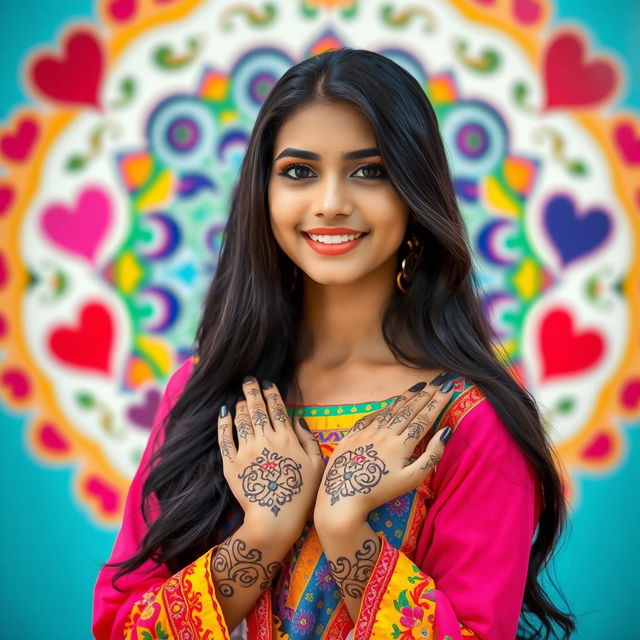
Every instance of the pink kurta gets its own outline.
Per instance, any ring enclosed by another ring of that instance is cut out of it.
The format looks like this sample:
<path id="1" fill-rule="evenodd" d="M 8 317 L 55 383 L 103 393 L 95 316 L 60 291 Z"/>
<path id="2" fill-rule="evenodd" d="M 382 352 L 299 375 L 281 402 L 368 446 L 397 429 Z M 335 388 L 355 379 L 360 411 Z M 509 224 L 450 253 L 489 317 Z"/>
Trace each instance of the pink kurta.
<path id="1" fill-rule="evenodd" d="M 422 499 L 419 531 L 409 550 L 389 543 L 382 534 L 383 548 L 363 597 L 363 605 L 355 627 L 355 638 L 431 638 L 511 640 L 515 637 L 522 603 L 530 550 L 540 511 L 540 492 L 532 467 L 509 435 L 496 413 L 476 387 L 463 383 L 438 424 L 456 429 L 436 470 L 417 496 Z M 132 638 L 179 637 L 187 628 L 192 638 L 229 638 L 210 574 L 210 560 L 215 548 L 172 577 L 166 566 L 149 562 L 117 582 L 123 594 L 110 585 L 115 569 L 103 568 L 99 574 L 94 593 L 93 632 L 97 640 Z M 122 524 L 109 561 L 125 560 L 137 549 L 146 529 L 140 510 L 142 488 L 147 461 L 163 440 L 163 419 L 187 383 L 193 364 L 189 359 L 172 375 L 161 401 L 149 441 L 127 497 Z M 250 636 L 257 638 L 301 638 L 307 635 L 282 635 L 265 623 L 279 594 L 272 587 L 259 599 L 249 617 Z M 334 629 L 324 637 L 347 637 Z M 171 614 L 180 607 L 182 618 Z"/>

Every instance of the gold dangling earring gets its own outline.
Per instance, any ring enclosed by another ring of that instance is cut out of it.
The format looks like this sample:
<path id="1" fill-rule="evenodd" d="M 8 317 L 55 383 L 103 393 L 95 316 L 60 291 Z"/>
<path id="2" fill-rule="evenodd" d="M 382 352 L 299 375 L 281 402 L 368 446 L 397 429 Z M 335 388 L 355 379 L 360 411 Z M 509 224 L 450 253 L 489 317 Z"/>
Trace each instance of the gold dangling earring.
<path id="1" fill-rule="evenodd" d="M 413 230 L 411 238 L 407 240 L 409 251 L 406 257 L 402 260 L 401 269 L 398 273 L 396 280 L 398 288 L 404 293 L 408 293 L 408 288 L 411 283 L 413 274 L 422 254 L 423 246 Z"/>

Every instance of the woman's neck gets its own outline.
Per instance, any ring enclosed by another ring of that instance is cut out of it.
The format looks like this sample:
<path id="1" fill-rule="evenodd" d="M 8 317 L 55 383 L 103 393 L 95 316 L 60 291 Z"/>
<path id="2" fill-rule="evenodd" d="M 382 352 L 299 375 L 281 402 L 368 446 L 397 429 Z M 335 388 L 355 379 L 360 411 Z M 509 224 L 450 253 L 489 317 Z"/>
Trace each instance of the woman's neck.
<path id="1" fill-rule="evenodd" d="M 305 276 L 304 281 L 302 323 L 300 339 L 300 360 L 314 362 L 319 366 L 331 369 L 353 363 L 370 363 L 374 364 L 393 363 L 395 359 L 384 339 L 382 331 L 382 321 L 385 309 L 393 293 L 394 281 L 390 274 L 373 274 L 355 283 L 343 285 L 322 285 Z"/>

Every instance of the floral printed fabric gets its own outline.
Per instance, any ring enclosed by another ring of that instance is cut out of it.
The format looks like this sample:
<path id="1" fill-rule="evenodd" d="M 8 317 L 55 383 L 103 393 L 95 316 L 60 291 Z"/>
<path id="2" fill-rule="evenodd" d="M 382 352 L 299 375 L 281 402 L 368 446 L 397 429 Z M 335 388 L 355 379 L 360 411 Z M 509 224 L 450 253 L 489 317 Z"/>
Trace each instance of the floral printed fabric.
<path id="1" fill-rule="evenodd" d="M 433 579 L 424 573 L 404 554 L 393 547 L 380 535 L 382 543 L 381 552 L 362 599 L 361 607 L 355 629 L 354 640 L 385 639 L 405 640 L 424 639 L 460 640 L 464 637 L 479 640 L 477 635 L 470 629 L 451 619 L 438 620 L 437 611 L 438 599 L 447 601 L 437 590 Z"/>
<path id="2" fill-rule="evenodd" d="M 167 640 L 172 639 L 197 640 L 229 640 L 229 633 L 216 597 L 211 574 L 211 560 L 215 547 L 164 582 L 158 588 L 146 593 L 134 606 L 124 626 L 124 640 Z"/>

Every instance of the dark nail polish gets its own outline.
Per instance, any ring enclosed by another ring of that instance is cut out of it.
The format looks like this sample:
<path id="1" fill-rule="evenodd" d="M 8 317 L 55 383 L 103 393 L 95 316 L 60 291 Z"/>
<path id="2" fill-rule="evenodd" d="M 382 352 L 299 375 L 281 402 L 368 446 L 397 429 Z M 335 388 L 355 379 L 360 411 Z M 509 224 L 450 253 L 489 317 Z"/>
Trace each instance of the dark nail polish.
<path id="1" fill-rule="evenodd" d="M 444 383 L 448 380 L 457 377 L 454 373 L 449 372 L 445 372 L 440 374 L 433 379 L 429 384 L 435 386 L 439 386 Z"/>
<path id="2" fill-rule="evenodd" d="M 243 380 L 243 384 L 246 384 L 250 383 L 254 380 L 253 376 L 246 376 Z"/>
<path id="3" fill-rule="evenodd" d="M 300 416 L 299 419 L 300 424 L 304 427 L 303 428 L 310 432 L 311 431 L 308 424 L 303 416 Z"/>
<path id="4" fill-rule="evenodd" d="M 441 443 L 446 444 L 449 440 L 453 432 L 453 431 L 450 427 L 446 427 L 443 431 L 440 437 Z"/>
<path id="5" fill-rule="evenodd" d="M 417 383 L 408 389 L 411 392 L 416 392 L 421 390 L 426 386 L 426 382 L 422 381 L 422 382 Z"/>
<path id="6" fill-rule="evenodd" d="M 454 381 L 455 380 L 451 379 L 447 381 L 441 386 L 440 391 L 443 393 L 447 393 L 453 389 L 454 385 Z"/>
<path id="7" fill-rule="evenodd" d="M 220 409 L 220 414 L 219 414 L 221 418 L 225 418 L 226 417 L 228 413 L 228 409 L 226 405 L 222 405 Z"/>
<path id="8" fill-rule="evenodd" d="M 262 387 L 262 389 L 269 389 L 273 387 L 273 382 L 272 382 L 268 380 L 264 380 L 261 385 Z"/>

